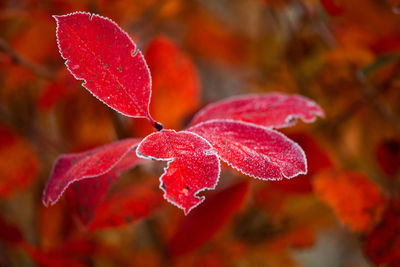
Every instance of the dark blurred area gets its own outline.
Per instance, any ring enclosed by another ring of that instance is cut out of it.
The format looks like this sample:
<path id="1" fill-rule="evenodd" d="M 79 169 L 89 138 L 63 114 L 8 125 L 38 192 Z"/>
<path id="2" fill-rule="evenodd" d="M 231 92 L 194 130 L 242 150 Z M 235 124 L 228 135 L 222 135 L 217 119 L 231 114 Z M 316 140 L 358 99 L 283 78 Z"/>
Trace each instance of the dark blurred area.
<path id="1" fill-rule="evenodd" d="M 79 0 L 1 0 L 0 5 L 0 266 L 330 266 L 335 267 L 365 266 L 400 266 L 400 0 L 147 0 Z M 127 137 L 143 137 L 155 130 L 143 120 L 124 117 L 94 98 L 67 70 L 57 48 L 55 15 L 63 15 L 75 11 L 86 11 L 109 17 L 130 35 L 148 60 L 153 80 L 153 90 L 150 110 L 154 119 L 173 129 L 184 129 L 195 113 L 207 104 L 234 95 L 254 93 L 282 92 L 307 96 L 324 108 L 326 117 L 311 124 L 300 122 L 282 131 L 304 148 L 308 161 L 308 174 L 281 181 L 263 181 L 247 177 L 225 166 L 216 190 L 204 192 L 208 199 L 187 216 L 163 199 L 157 180 L 166 164 L 149 162 L 125 173 L 110 190 L 105 203 L 96 213 L 92 227 L 85 227 L 64 197 L 53 207 L 44 207 L 41 200 L 43 190 L 54 162 L 60 154 L 80 152 Z"/>

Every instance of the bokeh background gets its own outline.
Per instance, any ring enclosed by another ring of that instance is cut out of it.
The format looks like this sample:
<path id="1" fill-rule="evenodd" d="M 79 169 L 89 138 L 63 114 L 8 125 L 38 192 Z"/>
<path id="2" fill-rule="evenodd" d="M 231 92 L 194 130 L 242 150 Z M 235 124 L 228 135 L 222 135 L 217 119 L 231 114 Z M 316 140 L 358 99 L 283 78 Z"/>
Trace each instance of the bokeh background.
<path id="1" fill-rule="evenodd" d="M 151 0 L 144 1 L 125 0 L 1 0 L 0 5 L 0 266 L 338 266 L 400 266 L 400 135 L 400 6 L 398 0 Z M 55 34 L 56 24 L 51 15 L 67 14 L 74 11 L 87 11 L 111 18 L 130 34 L 145 55 L 153 76 L 152 116 L 168 128 L 183 129 L 198 110 L 206 104 L 234 95 L 250 93 L 282 92 L 302 94 L 315 100 L 325 110 L 326 118 L 307 125 L 301 122 L 283 132 L 300 144 L 308 156 L 309 174 L 278 182 L 266 182 L 243 176 L 229 168 L 224 168 L 216 190 L 205 192 L 207 200 L 185 217 L 183 212 L 162 199 L 162 191 L 158 189 L 158 179 L 165 164 L 149 162 L 125 173 L 110 190 L 109 194 L 96 212 L 90 227 L 82 223 L 73 204 L 63 198 L 54 206 L 46 208 L 41 201 L 41 195 L 55 159 L 61 154 L 83 151 L 127 137 L 142 137 L 153 131 L 145 121 L 123 117 L 94 98 L 68 72 L 58 51 Z"/>

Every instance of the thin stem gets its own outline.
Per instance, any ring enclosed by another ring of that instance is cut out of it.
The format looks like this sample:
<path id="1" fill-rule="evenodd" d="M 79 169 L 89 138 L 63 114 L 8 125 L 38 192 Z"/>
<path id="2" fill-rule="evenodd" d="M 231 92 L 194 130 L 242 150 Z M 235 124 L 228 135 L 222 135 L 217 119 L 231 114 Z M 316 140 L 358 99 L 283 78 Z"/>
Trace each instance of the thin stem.
<path id="1" fill-rule="evenodd" d="M 162 124 L 158 122 L 154 122 L 154 125 L 153 125 L 157 131 L 160 131 L 164 129 L 163 125 Z"/>
<path id="2" fill-rule="evenodd" d="M 150 115 L 146 115 L 148 116 L 146 117 L 154 128 L 158 131 L 160 131 L 164 129 L 163 125 L 162 124 L 158 122 L 153 120 L 153 119 Z"/>

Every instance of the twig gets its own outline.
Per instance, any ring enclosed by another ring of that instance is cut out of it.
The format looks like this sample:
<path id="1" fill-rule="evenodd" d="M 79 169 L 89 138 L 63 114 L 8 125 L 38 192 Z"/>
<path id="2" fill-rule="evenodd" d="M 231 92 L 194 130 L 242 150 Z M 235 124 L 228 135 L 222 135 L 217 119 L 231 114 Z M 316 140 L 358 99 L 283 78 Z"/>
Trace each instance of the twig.
<path id="1" fill-rule="evenodd" d="M 19 55 L 3 38 L 0 38 L 0 49 L 2 50 L 9 55 L 16 64 L 18 64 L 32 72 L 34 74 L 43 78 L 47 79 L 51 79 L 54 77 L 54 73 L 48 69 L 42 66 L 33 63 Z"/>

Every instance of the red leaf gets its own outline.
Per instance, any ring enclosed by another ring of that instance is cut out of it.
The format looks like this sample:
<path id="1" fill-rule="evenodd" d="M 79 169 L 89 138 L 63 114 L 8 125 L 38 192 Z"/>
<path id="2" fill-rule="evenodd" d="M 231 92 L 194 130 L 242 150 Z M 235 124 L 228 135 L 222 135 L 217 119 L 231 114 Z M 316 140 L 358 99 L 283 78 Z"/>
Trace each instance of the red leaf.
<path id="1" fill-rule="evenodd" d="M 103 200 L 112 184 L 116 181 L 118 177 L 114 171 L 109 172 L 99 176 L 94 179 L 84 179 L 77 182 L 72 183 L 66 191 L 66 196 L 68 204 L 84 225 L 87 225 L 93 218 L 96 213 L 97 207 Z"/>
<path id="2" fill-rule="evenodd" d="M 164 201 L 159 193 L 158 188 L 152 179 L 147 182 L 138 184 L 133 184 L 121 190 L 117 191 L 111 196 L 99 205 L 95 218 L 90 223 L 88 227 L 91 230 L 95 230 L 103 228 L 122 226 L 133 221 L 149 215 L 162 205 Z"/>
<path id="3" fill-rule="evenodd" d="M 173 130 L 162 130 L 146 137 L 139 145 L 136 152 L 141 157 L 154 159 L 168 161 L 168 165 L 164 173 L 160 178 L 161 183 L 160 187 L 164 192 L 164 198 L 171 203 L 184 210 L 185 214 L 189 213 L 191 209 L 198 205 L 204 201 L 204 197 L 197 196 L 198 193 L 206 189 L 214 189 L 218 181 L 220 170 L 220 163 L 217 155 L 212 151 L 212 147 L 206 140 L 194 133 L 185 131 L 177 132 Z"/>
<path id="4" fill-rule="evenodd" d="M 132 157 L 131 151 L 136 147 L 139 142 L 139 139 L 125 139 L 85 152 L 74 154 L 63 155 L 57 159 L 43 194 L 43 202 L 46 206 L 50 204 L 53 205 L 61 196 L 70 184 L 86 178 L 94 178 L 107 173 L 113 169 L 116 171 L 120 171 L 118 165 L 122 158 L 128 155 Z M 133 159 L 132 165 L 138 161 L 137 157 L 131 159 Z M 123 161 L 122 169 L 126 168 L 126 163 Z M 96 183 L 102 183 L 97 180 Z"/>
<path id="5" fill-rule="evenodd" d="M 183 219 L 169 243 L 168 248 L 170 254 L 175 257 L 194 250 L 203 244 L 208 240 L 227 223 L 236 210 L 238 210 L 243 202 L 248 191 L 249 185 L 247 182 L 241 182 L 220 191 L 211 196 L 200 206 Z"/>
<path id="6" fill-rule="evenodd" d="M 211 120 L 187 129 L 198 134 L 210 142 L 220 158 L 234 168 L 245 174 L 256 178 L 270 180 L 280 180 L 283 176 L 287 178 L 291 178 L 300 174 L 305 174 L 307 171 L 306 159 L 303 150 L 294 142 L 279 132 L 252 124 L 237 121 L 221 120 Z"/>
<path id="7" fill-rule="evenodd" d="M 299 117 L 305 122 L 313 122 L 317 116 L 324 117 L 324 113 L 320 107 L 313 101 L 302 96 L 296 95 L 289 95 L 281 93 L 269 93 L 271 94 L 257 95 L 237 96 L 208 105 L 196 115 L 191 124 L 194 125 L 208 120 L 217 119 L 229 119 L 243 121 L 270 127 L 279 128 L 288 127 L 294 125 Z"/>
<path id="8" fill-rule="evenodd" d="M 83 86 L 100 100 L 112 108 L 127 116 L 148 118 L 153 124 L 153 121 L 149 114 L 149 106 L 151 91 L 151 80 L 150 73 L 143 56 L 126 32 L 120 29 L 117 24 L 109 19 L 98 15 L 82 12 L 77 12 L 66 15 L 60 16 L 54 16 L 57 22 L 57 38 L 60 52 L 62 56 L 66 61 L 67 68 L 76 78 L 84 81 Z"/>
<path id="9" fill-rule="evenodd" d="M 385 199 L 378 186 L 363 174 L 355 172 L 325 172 L 318 175 L 313 181 L 314 188 L 316 196 L 333 209 L 338 218 L 353 231 L 364 232 L 371 230 L 374 225 L 380 220 L 385 206 Z"/>

